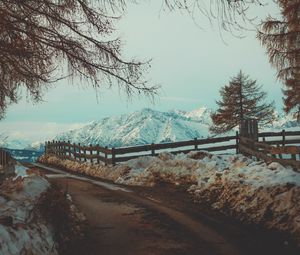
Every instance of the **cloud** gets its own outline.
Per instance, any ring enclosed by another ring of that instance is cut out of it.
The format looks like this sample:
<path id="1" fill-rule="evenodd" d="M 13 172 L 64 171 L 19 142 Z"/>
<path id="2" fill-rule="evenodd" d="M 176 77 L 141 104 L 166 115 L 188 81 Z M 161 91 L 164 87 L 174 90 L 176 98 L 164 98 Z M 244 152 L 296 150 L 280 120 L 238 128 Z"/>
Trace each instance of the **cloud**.
<path id="1" fill-rule="evenodd" d="M 39 141 L 44 141 L 53 139 L 57 134 L 66 131 L 79 128 L 85 125 L 87 123 L 67 123 L 47 122 L 25 121 L 12 121 L 10 122 L 0 122 L 0 134 L 5 134 L 11 139 L 21 139 L 28 140 L 32 142 Z"/>

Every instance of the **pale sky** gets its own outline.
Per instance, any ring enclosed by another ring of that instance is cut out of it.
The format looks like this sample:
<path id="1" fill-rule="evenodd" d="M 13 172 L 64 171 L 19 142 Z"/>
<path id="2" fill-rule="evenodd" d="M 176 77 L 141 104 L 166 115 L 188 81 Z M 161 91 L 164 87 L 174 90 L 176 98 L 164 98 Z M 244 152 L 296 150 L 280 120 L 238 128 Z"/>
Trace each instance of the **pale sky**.
<path id="1" fill-rule="evenodd" d="M 227 83 L 241 69 L 253 79 L 257 80 L 259 84 L 263 85 L 263 89 L 268 92 L 269 100 L 274 100 L 279 111 L 282 107 L 282 100 L 281 85 L 276 79 L 276 71 L 270 66 L 265 50 L 256 38 L 256 31 L 245 31 L 242 39 L 235 37 L 228 33 L 222 31 L 222 37 L 216 24 L 210 25 L 206 17 L 198 16 L 197 24 L 201 24 L 201 28 L 196 25 L 190 17 L 176 12 L 160 12 L 160 1 L 146 2 L 138 5 L 130 4 L 126 14 L 117 26 L 118 32 L 123 39 L 124 46 L 123 50 L 124 56 L 145 60 L 152 59 L 152 67 L 146 76 L 155 84 L 159 84 L 163 87 L 154 105 L 148 100 L 144 98 L 134 98 L 129 102 L 123 93 L 119 93 L 117 89 L 109 90 L 105 89 L 101 91 L 98 100 L 93 89 L 83 86 L 73 85 L 66 81 L 61 81 L 45 93 L 44 102 L 34 105 L 26 100 L 26 96 L 19 104 L 10 106 L 5 119 L 0 121 L 0 131 L 17 138 L 25 137 L 31 140 L 40 140 L 52 138 L 56 133 L 79 126 L 83 123 L 101 119 L 104 117 L 126 113 L 148 107 L 158 110 L 165 111 L 172 109 L 191 110 L 203 106 L 216 109 L 215 100 L 219 100 L 219 89 Z M 274 4 L 252 10 L 253 15 L 263 18 L 268 14 L 275 14 L 279 12 Z"/>

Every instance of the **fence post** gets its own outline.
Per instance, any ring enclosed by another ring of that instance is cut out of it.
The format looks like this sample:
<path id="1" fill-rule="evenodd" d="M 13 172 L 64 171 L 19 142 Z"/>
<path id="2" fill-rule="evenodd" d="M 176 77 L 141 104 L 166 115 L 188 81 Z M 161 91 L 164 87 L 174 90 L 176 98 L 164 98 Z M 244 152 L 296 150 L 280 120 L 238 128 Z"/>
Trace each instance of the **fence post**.
<path id="1" fill-rule="evenodd" d="M 61 145 L 62 157 L 65 158 L 66 156 L 66 150 L 65 141 L 63 141 Z"/>
<path id="2" fill-rule="evenodd" d="M 279 153 L 278 155 L 280 159 L 284 158 L 282 157 L 282 153 Z M 277 144 L 277 148 L 281 147 L 279 146 L 281 145 Z"/>
<path id="3" fill-rule="evenodd" d="M 8 155 L 6 151 L 4 154 L 4 160 L 5 158 L 4 165 L 7 166 L 8 164 L 8 156 L 7 158 Z"/>
<path id="4" fill-rule="evenodd" d="M 62 146 L 60 141 L 58 141 L 59 152 L 59 156 L 62 157 Z"/>
<path id="5" fill-rule="evenodd" d="M 282 146 L 285 146 L 286 135 L 285 134 L 285 130 L 282 130 Z"/>
<path id="6" fill-rule="evenodd" d="M 87 160 L 86 156 L 87 152 L 86 148 L 83 149 L 84 158 L 84 162 L 87 162 Z"/>
<path id="7" fill-rule="evenodd" d="M 111 157 L 112 161 L 112 165 L 115 166 L 115 162 L 116 164 L 115 159 L 115 148 L 114 147 L 111 149 L 112 153 L 112 159 Z"/>
<path id="8" fill-rule="evenodd" d="M 236 154 L 240 153 L 239 152 L 239 133 L 240 132 L 236 131 Z"/>
<path id="9" fill-rule="evenodd" d="M 156 144 L 152 143 L 151 146 L 151 156 L 155 156 L 155 152 L 154 145 Z"/>
<path id="10" fill-rule="evenodd" d="M 57 157 L 57 150 L 56 141 L 53 141 L 53 152 Z"/>
<path id="11" fill-rule="evenodd" d="M 47 152 L 47 144 L 48 142 L 46 140 L 45 145 L 44 153 L 46 156 Z"/>
<path id="12" fill-rule="evenodd" d="M 107 166 L 107 164 L 108 156 L 107 151 L 105 151 L 105 166 Z M 107 148 L 109 147 L 105 146 L 105 150 L 109 149 Z"/>
<path id="13" fill-rule="evenodd" d="M 83 161 L 82 160 L 81 154 L 81 150 L 80 143 L 78 143 L 78 147 L 79 157 L 79 162 Z"/>
<path id="14" fill-rule="evenodd" d="M 90 150 L 90 155 L 93 155 L 92 144 L 90 144 L 90 149 L 89 152 Z M 92 165 L 93 163 L 93 159 L 91 156 L 90 161 Z"/>
<path id="15" fill-rule="evenodd" d="M 60 150 L 60 145 L 58 141 L 56 141 L 56 144 L 57 154 L 59 157 L 61 153 Z"/>
<path id="16" fill-rule="evenodd" d="M 71 150 L 70 146 L 70 142 L 68 139 L 66 147 L 66 156 L 69 158 L 71 158 L 70 150 Z"/>
<path id="17" fill-rule="evenodd" d="M 198 150 L 198 145 L 197 140 L 199 139 L 195 138 L 194 139 L 195 145 L 194 143 L 195 147 L 195 150 Z"/>
<path id="18" fill-rule="evenodd" d="M 52 140 L 51 147 L 51 153 L 55 155 L 55 142 L 56 141 Z"/>
<path id="19" fill-rule="evenodd" d="M 77 160 L 76 155 L 77 151 L 76 153 L 76 145 L 77 144 L 73 143 L 73 155 L 75 162 Z"/>
<path id="20" fill-rule="evenodd" d="M 97 146 L 97 164 L 100 164 L 100 160 L 99 155 L 100 157 L 99 147 L 100 147 L 98 143 Z"/>
<path id="21" fill-rule="evenodd" d="M 4 168 L 6 165 L 6 154 L 4 150 L 2 152 L 3 164 Z"/>
<path id="22" fill-rule="evenodd" d="M 253 131 L 254 137 L 252 137 L 256 140 L 254 141 L 258 141 L 259 139 L 258 131 L 259 133 L 258 128 L 258 120 L 257 119 L 253 119 Z"/>
<path id="23" fill-rule="evenodd" d="M 56 141 L 55 144 L 55 148 L 56 154 L 55 152 L 56 156 L 59 156 L 59 148 L 58 141 Z"/>

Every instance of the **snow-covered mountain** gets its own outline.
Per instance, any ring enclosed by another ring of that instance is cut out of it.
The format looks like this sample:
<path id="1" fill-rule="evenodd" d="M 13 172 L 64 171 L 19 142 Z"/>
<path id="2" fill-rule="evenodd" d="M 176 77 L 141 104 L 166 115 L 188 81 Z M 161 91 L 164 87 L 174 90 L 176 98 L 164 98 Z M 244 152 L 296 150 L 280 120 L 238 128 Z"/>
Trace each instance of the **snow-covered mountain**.
<path id="1" fill-rule="evenodd" d="M 159 143 L 171 141 L 190 140 L 188 139 L 207 137 L 209 133 L 208 129 L 211 121 L 210 116 L 211 111 L 205 107 L 191 112 L 179 111 L 160 112 L 146 108 L 145 109 L 129 114 L 113 117 L 103 119 L 99 121 L 94 121 L 82 128 L 62 133 L 55 137 L 55 140 L 59 140 L 70 141 L 74 143 L 89 144 L 98 144 L 104 146 L 115 147 L 154 143 Z"/>

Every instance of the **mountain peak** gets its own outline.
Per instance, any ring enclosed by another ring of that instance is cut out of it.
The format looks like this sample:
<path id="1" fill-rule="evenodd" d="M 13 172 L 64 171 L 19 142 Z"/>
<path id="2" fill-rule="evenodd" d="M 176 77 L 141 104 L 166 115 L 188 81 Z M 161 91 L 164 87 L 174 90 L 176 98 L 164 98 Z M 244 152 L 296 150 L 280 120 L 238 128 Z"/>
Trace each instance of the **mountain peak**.
<path id="1" fill-rule="evenodd" d="M 142 144 L 159 143 L 167 141 L 171 141 L 188 140 L 197 137 L 206 137 L 208 134 L 208 127 L 209 120 L 202 120 L 203 114 L 198 113 L 197 118 L 186 116 L 190 113 L 177 111 L 162 112 L 148 108 L 144 108 L 141 110 L 133 113 L 104 119 L 92 124 L 94 125 L 89 124 L 79 129 L 63 133 L 55 138 L 57 140 L 69 140 L 76 143 L 87 144 L 99 144 L 103 146 L 115 147 L 137 145 Z"/>

